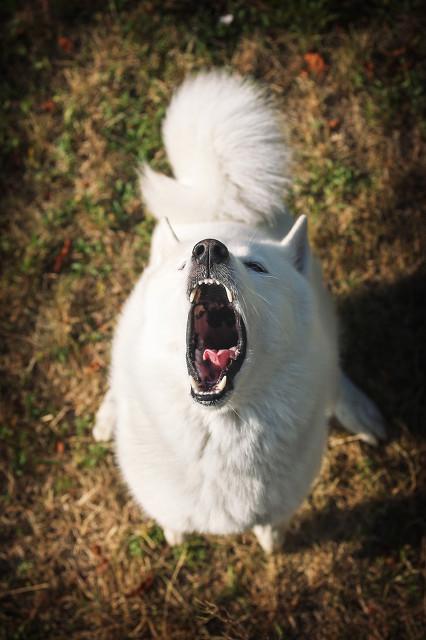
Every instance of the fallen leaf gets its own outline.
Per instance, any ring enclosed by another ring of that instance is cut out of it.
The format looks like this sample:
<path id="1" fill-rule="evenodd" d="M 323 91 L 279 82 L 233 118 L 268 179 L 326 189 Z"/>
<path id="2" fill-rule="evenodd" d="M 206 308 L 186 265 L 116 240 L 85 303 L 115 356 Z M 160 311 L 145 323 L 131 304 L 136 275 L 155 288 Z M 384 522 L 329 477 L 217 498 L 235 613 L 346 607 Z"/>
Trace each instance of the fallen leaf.
<path id="1" fill-rule="evenodd" d="M 64 442 L 60 441 L 59 440 L 56 444 L 56 451 L 59 455 L 63 455 L 65 450 Z"/>
<path id="2" fill-rule="evenodd" d="M 69 38 L 65 36 L 60 36 L 58 39 L 58 44 L 61 49 L 65 52 L 68 53 L 72 52 L 72 51 L 74 47 L 73 41 Z"/>
<path id="3" fill-rule="evenodd" d="M 304 59 L 307 65 L 310 72 L 318 76 L 322 75 L 326 71 L 327 66 L 323 58 L 320 54 L 313 52 L 309 52 L 304 55 Z"/>
<path id="4" fill-rule="evenodd" d="M 138 595 L 142 595 L 146 591 L 150 590 L 154 582 L 154 576 L 151 572 L 145 576 L 137 587 L 129 592 L 125 593 L 125 597 L 133 597 Z"/>
<path id="5" fill-rule="evenodd" d="M 340 124 L 341 121 L 340 118 L 334 118 L 329 120 L 328 121 L 328 125 L 331 130 L 333 130 L 337 128 Z"/>
<path id="6" fill-rule="evenodd" d="M 232 23 L 234 19 L 234 15 L 232 14 L 228 14 L 221 16 L 219 19 L 219 23 L 224 25 L 228 26 Z"/>
<path id="7" fill-rule="evenodd" d="M 109 561 L 108 560 L 104 558 L 96 567 L 95 570 L 98 575 L 103 573 L 107 570 L 109 565 Z"/>
<path id="8" fill-rule="evenodd" d="M 386 53 L 384 54 L 391 57 L 399 57 L 405 54 L 407 50 L 406 49 L 404 46 L 393 50 Z"/>
<path id="9" fill-rule="evenodd" d="M 94 359 L 85 367 L 84 368 L 84 372 L 88 374 L 95 373 L 99 371 L 102 367 L 103 366 L 99 360 L 98 359 Z"/>
<path id="10" fill-rule="evenodd" d="M 72 243 L 71 239 L 66 239 L 64 242 L 62 247 L 58 255 L 56 256 L 53 268 L 53 273 L 58 273 L 62 270 L 63 263 L 70 251 Z"/>
<path id="11" fill-rule="evenodd" d="M 41 103 L 40 107 L 42 111 L 51 112 L 55 109 L 55 102 L 51 99 L 49 99 Z"/>
<path id="12" fill-rule="evenodd" d="M 92 544 L 91 550 L 94 554 L 98 556 L 102 556 L 102 550 L 100 545 L 98 544 L 94 544 L 93 546 Z"/>
<path id="13" fill-rule="evenodd" d="M 374 73 L 374 64 L 370 61 L 369 61 L 364 64 L 364 69 L 365 67 L 366 74 L 370 79 L 373 77 Z"/>

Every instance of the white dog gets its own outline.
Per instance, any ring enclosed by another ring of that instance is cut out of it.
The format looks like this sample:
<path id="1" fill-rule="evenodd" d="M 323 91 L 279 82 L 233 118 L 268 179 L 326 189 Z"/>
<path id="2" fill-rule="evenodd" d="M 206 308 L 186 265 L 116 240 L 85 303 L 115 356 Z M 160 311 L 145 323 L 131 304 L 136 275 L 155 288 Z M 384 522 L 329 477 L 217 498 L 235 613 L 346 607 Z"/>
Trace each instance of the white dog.
<path id="1" fill-rule="evenodd" d="M 123 309 L 113 344 L 110 388 L 98 413 L 94 434 L 97 439 L 108 439 L 114 431 L 119 466 L 136 500 L 163 528 L 170 544 L 180 543 L 187 532 L 230 534 L 252 529 L 266 552 L 279 545 L 285 525 L 306 496 L 319 469 L 326 441 L 328 419 L 334 414 L 345 427 L 372 442 L 385 436 L 380 411 L 340 372 L 335 313 L 308 245 L 305 215 L 293 224 L 283 205 L 287 155 L 275 113 L 259 88 L 241 78 L 216 72 L 189 78 L 175 94 L 164 122 L 163 135 L 174 178 L 158 174 L 145 166 L 141 181 L 145 202 L 160 221 L 153 235 L 151 260 Z"/>

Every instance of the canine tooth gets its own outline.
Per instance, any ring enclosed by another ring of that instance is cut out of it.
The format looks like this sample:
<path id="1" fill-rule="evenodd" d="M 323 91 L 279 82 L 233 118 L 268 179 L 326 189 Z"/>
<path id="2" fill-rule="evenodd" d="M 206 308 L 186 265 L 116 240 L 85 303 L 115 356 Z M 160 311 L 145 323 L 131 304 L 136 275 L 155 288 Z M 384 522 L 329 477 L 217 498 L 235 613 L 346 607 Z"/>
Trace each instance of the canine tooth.
<path id="1" fill-rule="evenodd" d="M 191 376 L 189 376 L 190 383 L 192 388 L 194 391 L 195 392 L 199 392 L 200 390 L 200 388 L 198 384 L 195 379 Z"/>
<path id="2" fill-rule="evenodd" d="M 220 285 L 220 283 L 217 279 L 214 281 L 216 285 Z"/>
<path id="3" fill-rule="evenodd" d="M 232 303 L 233 299 L 233 296 L 230 290 L 225 285 L 225 288 L 227 296 L 229 303 Z"/>
<path id="4" fill-rule="evenodd" d="M 190 296 L 189 298 L 191 304 L 194 300 L 197 289 L 195 288 L 191 290 Z"/>
<path id="5" fill-rule="evenodd" d="M 225 388 L 227 381 L 227 377 L 225 374 L 221 380 L 217 386 L 216 385 L 216 389 L 217 391 L 221 391 Z"/>

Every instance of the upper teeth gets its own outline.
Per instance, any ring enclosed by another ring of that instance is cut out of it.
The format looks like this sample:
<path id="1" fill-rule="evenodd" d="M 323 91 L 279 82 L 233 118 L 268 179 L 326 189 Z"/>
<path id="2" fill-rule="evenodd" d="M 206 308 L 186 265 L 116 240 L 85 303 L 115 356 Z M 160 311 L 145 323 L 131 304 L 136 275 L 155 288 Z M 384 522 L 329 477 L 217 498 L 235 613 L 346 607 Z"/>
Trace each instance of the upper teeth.
<path id="1" fill-rule="evenodd" d="M 230 290 L 225 286 L 225 288 L 227 296 L 229 302 L 232 303 L 233 299 L 233 296 Z"/>
<path id="2" fill-rule="evenodd" d="M 226 374 L 216 386 L 216 390 L 218 391 L 222 391 L 225 387 L 227 382 L 227 379 Z"/>
<path id="3" fill-rule="evenodd" d="M 199 280 L 195 286 L 192 290 L 189 297 L 191 303 L 194 301 L 196 293 L 197 293 L 198 287 L 204 285 L 204 284 L 209 285 L 215 284 L 220 286 L 220 285 L 224 286 L 229 303 L 233 303 L 233 297 L 232 293 L 227 286 L 220 283 L 217 279 L 213 279 L 209 278 L 210 279 L 205 279 Z"/>
<path id="4" fill-rule="evenodd" d="M 198 392 L 200 391 L 200 387 L 196 380 L 191 376 L 189 376 L 190 383 L 192 388 L 195 391 L 193 392 Z"/>
<path id="5" fill-rule="evenodd" d="M 220 284 L 218 280 L 210 279 L 206 279 L 198 281 L 198 285 L 207 284 Z"/>

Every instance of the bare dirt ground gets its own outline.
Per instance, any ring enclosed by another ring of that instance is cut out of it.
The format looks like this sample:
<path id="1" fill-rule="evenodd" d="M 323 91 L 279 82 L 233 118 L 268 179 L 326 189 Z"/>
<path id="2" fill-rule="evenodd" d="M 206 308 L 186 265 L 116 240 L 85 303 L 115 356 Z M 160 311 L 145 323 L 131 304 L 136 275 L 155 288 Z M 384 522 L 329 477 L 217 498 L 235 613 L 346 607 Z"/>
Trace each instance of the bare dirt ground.
<path id="1" fill-rule="evenodd" d="M 425 387 L 426 117 L 425 24 L 420 2 L 336 2 L 321 0 L 280 3 L 262 1 L 218 3 L 113 1 L 105 2 L 9 2 L 2 5 L 1 169 L 1 250 L 0 581 L 0 637 L 8 640 L 157 638 L 258 639 L 423 638 L 425 633 L 424 590 L 424 543 Z M 294 154 L 294 184 L 288 201 L 295 213 L 308 213 L 311 237 L 337 301 L 342 324 L 342 358 L 348 371 L 382 408 L 389 423 L 390 441 L 374 450 L 338 429 L 332 430 L 322 474 L 293 523 L 281 554 L 266 559 L 251 534 L 225 538 L 193 536 L 180 547 L 169 549 L 157 524 L 144 518 L 128 494 L 114 463 L 112 446 L 94 443 L 91 434 L 94 413 L 105 389 L 111 336 L 118 311 L 147 260 L 153 222 L 137 194 L 136 166 L 144 159 L 165 168 L 159 126 L 172 91 L 188 72 L 220 64 L 263 81 L 281 108 Z"/>

